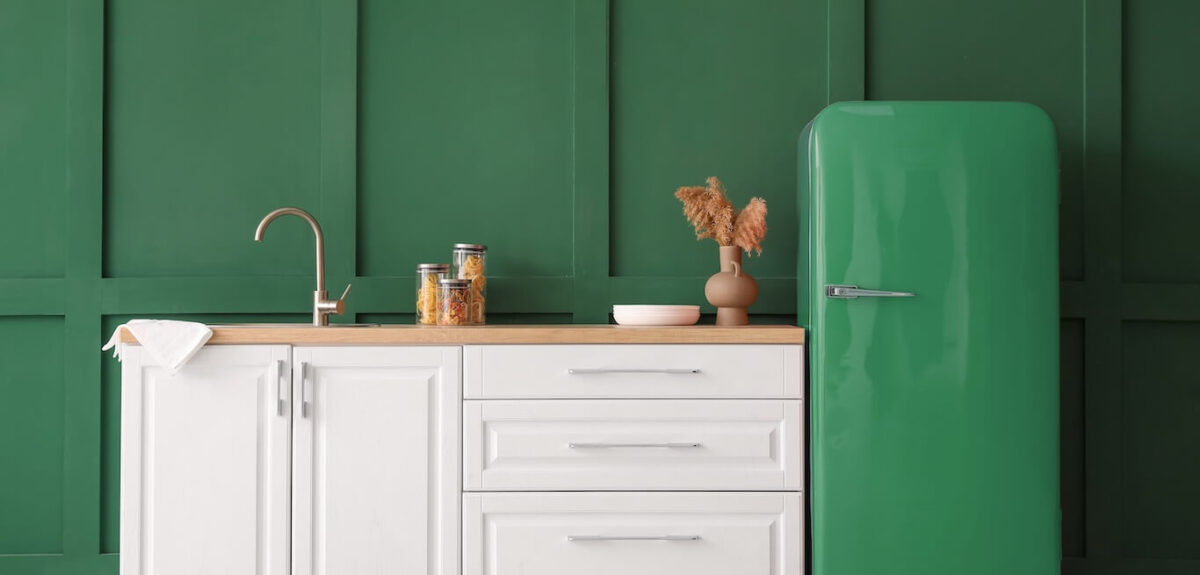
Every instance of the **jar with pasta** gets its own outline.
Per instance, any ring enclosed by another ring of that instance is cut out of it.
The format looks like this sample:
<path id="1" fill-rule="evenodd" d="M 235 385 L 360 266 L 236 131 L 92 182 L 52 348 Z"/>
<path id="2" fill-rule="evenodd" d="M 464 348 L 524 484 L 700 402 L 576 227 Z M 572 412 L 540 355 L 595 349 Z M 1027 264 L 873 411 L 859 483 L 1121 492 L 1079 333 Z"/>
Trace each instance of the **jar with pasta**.
<path id="1" fill-rule="evenodd" d="M 486 317 L 486 282 L 486 255 L 487 247 L 479 244 L 455 244 L 453 251 L 453 266 L 452 275 L 457 278 L 470 280 L 471 304 L 469 321 L 471 325 L 484 325 Z"/>
<path id="2" fill-rule="evenodd" d="M 470 280 L 453 278 L 439 280 L 439 309 L 437 317 L 437 326 L 457 326 L 470 325 L 469 318 L 469 310 L 471 301 Z"/>
<path id="3" fill-rule="evenodd" d="M 449 277 L 450 264 L 442 263 L 417 264 L 416 275 L 416 323 L 422 325 L 437 325 L 438 308 L 438 281 Z"/>

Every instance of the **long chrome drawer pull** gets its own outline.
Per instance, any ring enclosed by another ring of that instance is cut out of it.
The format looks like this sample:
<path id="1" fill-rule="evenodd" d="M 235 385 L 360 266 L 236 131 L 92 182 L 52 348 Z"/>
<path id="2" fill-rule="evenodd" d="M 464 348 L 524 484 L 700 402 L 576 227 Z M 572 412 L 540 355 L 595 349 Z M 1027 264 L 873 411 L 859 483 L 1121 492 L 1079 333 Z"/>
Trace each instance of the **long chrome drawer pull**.
<path id="1" fill-rule="evenodd" d="M 702 445 L 697 442 L 677 442 L 655 443 L 573 443 L 568 443 L 568 447 L 573 449 L 592 448 L 698 448 Z"/>
<path id="2" fill-rule="evenodd" d="M 702 538 L 698 535 L 673 535 L 651 536 L 615 536 L 593 535 L 570 535 L 566 537 L 568 541 L 696 541 Z"/>
<path id="3" fill-rule="evenodd" d="M 698 374 L 702 371 L 698 369 L 621 369 L 615 368 L 611 369 L 607 368 L 568 368 L 568 373 L 574 375 L 611 374 Z"/>
<path id="4" fill-rule="evenodd" d="M 882 290 L 861 289 L 856 286 L 850 285 L 826 285 L 826 297 L 841 299 L 854 299 L 860 297 L 915 297 L 915 293 L 909 292 Z"/>

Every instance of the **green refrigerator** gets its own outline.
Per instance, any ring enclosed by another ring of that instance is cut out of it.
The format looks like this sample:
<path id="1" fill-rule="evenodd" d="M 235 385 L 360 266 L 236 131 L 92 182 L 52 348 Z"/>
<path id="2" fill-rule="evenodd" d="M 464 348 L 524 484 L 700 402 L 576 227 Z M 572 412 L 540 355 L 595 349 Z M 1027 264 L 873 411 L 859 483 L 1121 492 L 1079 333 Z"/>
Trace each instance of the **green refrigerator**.
<path id="1" fill-rule="evenodd" d="M 1011 102 L 861 102 L 835 104 L 822 111 L 805 130 L 799 145 L 801 223 L 809 250 L 801 250 L 799 311 L 809 327 L 811 563 L 813 575 L 1048 575 L 1060 572 L 1057 206 L 1058 168 L 1055 131 L 1047 114 L 1033 105 Z"/>

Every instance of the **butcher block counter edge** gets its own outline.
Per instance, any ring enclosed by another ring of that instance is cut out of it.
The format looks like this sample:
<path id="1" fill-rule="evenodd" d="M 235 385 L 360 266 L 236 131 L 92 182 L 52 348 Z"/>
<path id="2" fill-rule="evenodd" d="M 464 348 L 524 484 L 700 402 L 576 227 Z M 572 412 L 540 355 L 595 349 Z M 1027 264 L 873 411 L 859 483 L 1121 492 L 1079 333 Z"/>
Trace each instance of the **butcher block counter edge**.
<path id="1" fill-rule="evenodd" d="M 384 325 L 367 327 L 314 327 L 298 323 L 294 326 L 212 326 L 213 335 L 208 344 L 306 344 L 329 345 L 397 345 L 542 344 L 804 344 L 804 329 L 792 326 L 768 325 L 730 327 L 714 326 L 668 326 L 560 325 L 504 325 L 461 327 L 398 325 Z M 127 343 L 139 343 L 127 330 L 122 330 L 121 341 Z"/>

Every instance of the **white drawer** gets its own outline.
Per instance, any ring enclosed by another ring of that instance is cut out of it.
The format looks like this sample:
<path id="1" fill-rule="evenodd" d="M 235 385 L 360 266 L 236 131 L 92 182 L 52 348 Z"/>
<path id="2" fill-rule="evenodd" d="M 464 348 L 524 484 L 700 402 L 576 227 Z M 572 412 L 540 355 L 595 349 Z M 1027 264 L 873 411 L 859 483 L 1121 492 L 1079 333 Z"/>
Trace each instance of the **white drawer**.
<path id="1" fill-rule="evenodd" d="M 466 398 L 801 398 L 803 371 L 802 345 L 484 345 L 464 347 L 464 390 Z"/>
<path id="2" fill-rule="evenodd" d="M 472 400 L 464 402 L 464 489 L 470 491 L 574 491 L 799 490 L 802 484 L 803 422 L 800 400 Z"/>
<path id="3" fill-rule="evenodd" d="M 463 507 L 463 575 L 614 575 L 652 575 L 675 574 L 700 575 L 796 575 L 803 572 L 803 540 L 800 493 L 757 493 L 681 494 L 608 493 L 590 494 L 549 493 L 545 494 L 466 494 Z"/>

